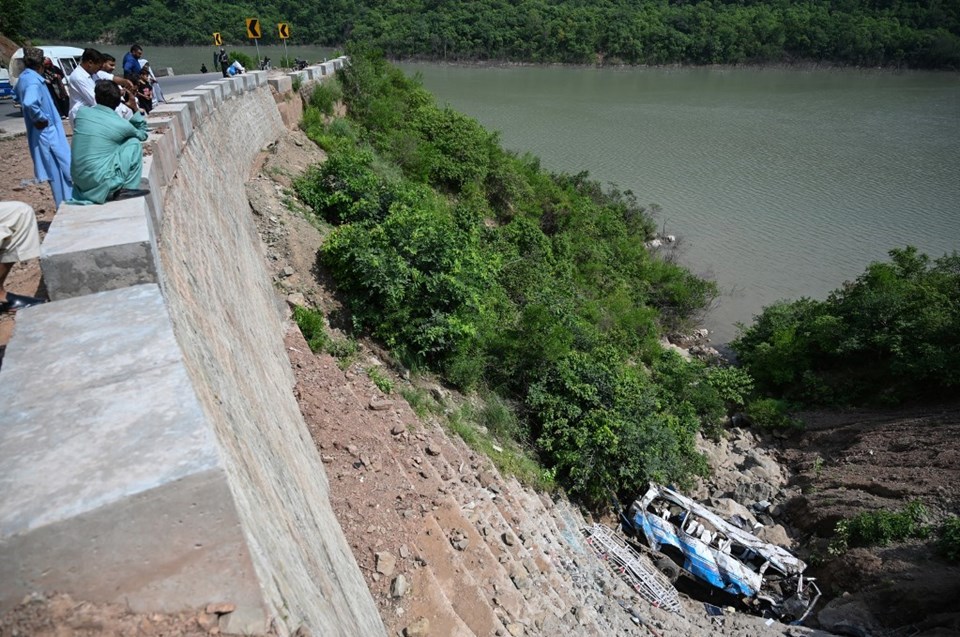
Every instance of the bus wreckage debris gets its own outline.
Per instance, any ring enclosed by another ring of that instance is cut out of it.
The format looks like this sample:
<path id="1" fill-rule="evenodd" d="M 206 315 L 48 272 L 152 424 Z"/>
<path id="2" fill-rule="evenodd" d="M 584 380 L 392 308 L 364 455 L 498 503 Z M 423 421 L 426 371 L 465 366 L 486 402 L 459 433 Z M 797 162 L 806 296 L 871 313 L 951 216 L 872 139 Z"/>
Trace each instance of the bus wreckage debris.
<path id="1" fill-rule="evenodd" d="M 628 512 L 620 514 L 621 526 L 626 535 L 641 540 L 653 551 L 673 561 L 685 574 L 739 598 L 754 612 L 786 622 L 799 624 L 809 615 L 820 596 L 820 591 L 812 578 L 805 578 L 803 574 L 807 565 L 784 548 L 764 541 L 723 518 L 708 508 L 666 487 L 652 484 L 646 494 L 630 506 Z"/>

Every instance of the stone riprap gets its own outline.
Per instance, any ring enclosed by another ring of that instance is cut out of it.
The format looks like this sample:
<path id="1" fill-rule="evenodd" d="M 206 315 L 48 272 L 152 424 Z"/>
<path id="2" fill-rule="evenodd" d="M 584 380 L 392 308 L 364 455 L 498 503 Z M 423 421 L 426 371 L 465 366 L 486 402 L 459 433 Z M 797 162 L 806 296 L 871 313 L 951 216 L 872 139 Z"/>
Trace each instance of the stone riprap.
<path id="1" fill-rule="evenodd" d="M 202 85 L 159 111 L 149 140 L 143 180 L 152 197 L 77 210 L 62 206 L 44 244 L 43 268 L 54 302 L 21 313 L 0 374 L 0 590 L 0 610 L 7 609 L 33 590 L 60 590 L 91 601 L 123 602 L 138 610 L 172 611 L 219 601 L 237 605 L 220 627 L 228 632 L 292 634 L 302 626 L 317 635 L 386 635 L 380 617 L 328 502 L 326 477 L 291 390 L 293 381 L 281 339 L 287 326 L 268 276 L 243 186 L 260 150 L 285 132 L 279 107 L 292 99 L 285 81 L 269 84 L 265 71 Z M 148 284 L 141 279 L 151 263 L 155 270 Z"/>

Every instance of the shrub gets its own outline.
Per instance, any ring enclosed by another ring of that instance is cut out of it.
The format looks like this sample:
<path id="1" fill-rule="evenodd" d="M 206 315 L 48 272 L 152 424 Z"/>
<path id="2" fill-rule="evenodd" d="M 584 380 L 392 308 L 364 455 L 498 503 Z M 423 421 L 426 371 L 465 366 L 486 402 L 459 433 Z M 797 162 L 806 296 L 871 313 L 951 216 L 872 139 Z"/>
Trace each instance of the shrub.
<path id="1" fill-rule="evenodd" d="M 771 398 L 762 398 L 750 402 L 746 407 L 745 413 L 749 421 L 758 428 L 768 430 L 776 430 L 795 429 L 803 426 L 800 422 L 790 417 L 788 413 L 788 404 L 784 401 Z"/>
<path id="2" fill-rule="evenodd" d="M 379 390 L 385 394 L 390 394 L 393 390 L 393 382 L 386 376 L 382 370 L 376 367 L 371 367 L 367 369 L 367 375 Z"/>
<path id="3" fill-rule="evenodd" d="M 870 512 L 863 512 L 852 518 L 837 523 L 834 539 L 831 543 L 829 550 L 834 555 L 841 553 L 851 546 L 885 546 L 893 542 L 900 542 L 915 538 L 923 539 L 929 536 L 930 528 L 926 523 L 927 511 L 920 501 L 912 501 L 902 510 L 894 511 L 882 510 Z"/>
<path id="4" fill-rule="evenodd" d="M 231 51 L 228 56 L 229 62 L 238 61 L 243 67 L 249 71 L 257 70 L 257 65 L 254 59 L 250 56 L 239 51 Z"/>
<path id="5" fill-rule="evenodd" d="M 939 553 L 949 561 L 960 561 L 960 516 L 952 515 L 947 517 L 940 527 L 939 532 L 938 549 Z"/>
<path id="6" fill-rule="evenodd" d="M 923 397 L 950 398 L 960 386 L 960 257 L 956 253 L 933 260 L 911 247 L 891 250 L 889 261 L 871 263 L 860 277 L 831 293 L 825 301 L 804 300 L 781 302 L 765 308 L 750 327 L 744 327 L 732 345 L 747 371 L 755 378 L 759 390 L 808 404 L 894 404 Z"/>
<path id="7" fill-rule="evenodd" d="M 310 348 L 313 353 L 317 353 L 324 350 L 330 342 L 325 329 L 323 315 L 318 311 L 301 306 L 294 307 L 294 318 Z"/>
<path id="8" fill-rule="evenodd" d="M 307 104 L 328 116 L 333 115 L 335 105 L 342 97 L 342 91 L 339 82 L 335 78 L 316 83 L 312 91 Z"/>

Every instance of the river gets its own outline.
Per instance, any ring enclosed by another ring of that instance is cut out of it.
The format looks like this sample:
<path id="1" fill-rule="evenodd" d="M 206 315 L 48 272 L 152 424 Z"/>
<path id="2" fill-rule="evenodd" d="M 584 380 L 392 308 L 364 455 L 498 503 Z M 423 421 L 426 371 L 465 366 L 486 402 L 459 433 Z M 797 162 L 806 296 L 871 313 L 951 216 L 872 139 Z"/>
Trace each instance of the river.
<path id="1" fill-rule="evenodd" d="M 610 69 L 547 67 L 467 67 L 431 64 L 402 64 L 405 71 L 421 73 L 426 87 L 442 101 L 477 118 L 486 127 L 500 132 L 505 147 L 538 155 L 549 170 L 572 172 L 588 170 L 594 178 L 634 191 L 642 203 L 659 203 L 658 225 L 681 238 L 682 262 L 717 281 L 723 295 L 705 320 L 717 344 L 734 338 L 736 321 L 748 323 L 763 307 L 781 298 L 821 297 L 860 274 L 869 262 L 885 258 L 889 248 L 911 244 L 934 256 L 960 249 L 960 75 L 942 73 L 759 69 Z"/>

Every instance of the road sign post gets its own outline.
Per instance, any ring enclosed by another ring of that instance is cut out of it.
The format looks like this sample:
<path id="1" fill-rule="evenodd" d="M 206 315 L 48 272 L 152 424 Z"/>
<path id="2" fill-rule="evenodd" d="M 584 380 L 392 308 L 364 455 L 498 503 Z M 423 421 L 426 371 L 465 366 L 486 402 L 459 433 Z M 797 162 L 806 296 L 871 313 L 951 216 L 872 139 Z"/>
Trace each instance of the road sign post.
<path id="1" fill-rule="evenodd" d="M 257 51 L 257 67 L 260 68 L 260 63 L 259 40 L 261 36 L 261 26 L 258 18 L 246 18 L 247 37 L 250 39 L 254 39 Z"/>
<path id="2" fill-rule="evenodd" d="M 289 58 L 287 46 L 287 40 L 290 35 L 290 29 L 288 23 L 278 23 L 278 33 L 281 40 L 283 41 L 285 54 L 284 53 L 284 57 L 289 64 Z"/>

